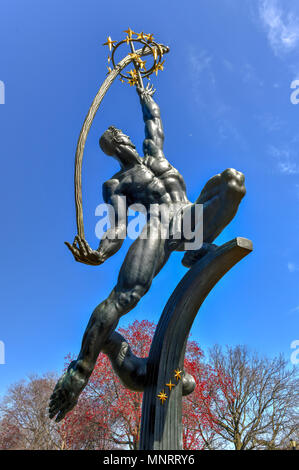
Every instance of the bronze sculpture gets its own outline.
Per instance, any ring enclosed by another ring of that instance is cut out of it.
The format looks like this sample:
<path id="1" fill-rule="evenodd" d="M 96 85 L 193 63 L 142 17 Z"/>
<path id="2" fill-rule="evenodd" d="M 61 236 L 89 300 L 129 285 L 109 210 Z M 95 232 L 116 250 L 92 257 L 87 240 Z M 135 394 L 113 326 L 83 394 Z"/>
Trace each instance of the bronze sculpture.
<path id="1" fill-rule="evenodd" d="M 79 395 L 86 385 L 101 351 L 108 355 L 116 371 L 126 386 L 134 390 L 142 390 L 146 387 L 147 367 L 147 360 L 135 358 L 124 338 L 115 331 L 120 318 L 133 309 L 150 288 L 153 278 L 158 274 L 174 251 L 184 251 L 183 264 L 189 268 L 212 253 L 211 260 L 217 248 L 212 242 L 232 220 L 245 193 L 244 175 L 233 169 L 226 169 L 209 180 L 194 203 L 187 199 L 184 179 L 166 158 L 163 152 L 164 133 L 159 107 L 153 98 L 154 90 L 152 86 L 143 87 L 140 71 L 141 65 L 131 40 L 133 32 L 129 29 L 128 37 L 132 52 L 135 70 L 130 79 L 134 81 L 141 105 L 145 127 L 145 139 L 143 143 L 144 157 L 139 156 L 131 139 L 122 132 L 111 125 L 100 138 L 100 147 L 105 154 L 116 159 L 120 165 L 120 170 L 110 179 L 103 184 L 103 200 L 114 208 L 116 216 L 116 224 L 110 228 L 100 242 L 98 249 L 93 250 L 84 238 L 84 233 L 76 236 L 73 244 L 66 243 L 77 262 L 93 265 L 100 265 L 119 250 L 126 236 L 127 208 L 133 204 L 141 204 L 147 209 L 147 219 L 141 235 L 131 245 L 120 270 L 117 282 L 107 299 L 103 300 L 93 311 L 83 337 L 81 350 L 76 361 L 72 362 L 65 373 L 58 382 L 51 397 L 49 415 L 59 421 L 76 405 Z M 186 218 L 190 218 L 193 233 L 197 224 L 195 208 L 200 205 L 203 210 L 203 244 L 199 249 L 185 251 L 185 244 L 187 240 L 182 229 Z M 182 381 L 182 394 L 188 394 L 194 389 L 194 383 L 192 377 L 185 375 Z M 151 211 L 152 206 L 166 209 L 169 217 L 167 228 L 161 219 L 161 211 Z M 111 47 L 116 48 L 110 38 L 107 43 Z M 180 228 L 178 237 L 175 229 Z M 166 400 L 162 393 L 161 401 Z M 157 48 L 161 53 L 162 46 Z"/>

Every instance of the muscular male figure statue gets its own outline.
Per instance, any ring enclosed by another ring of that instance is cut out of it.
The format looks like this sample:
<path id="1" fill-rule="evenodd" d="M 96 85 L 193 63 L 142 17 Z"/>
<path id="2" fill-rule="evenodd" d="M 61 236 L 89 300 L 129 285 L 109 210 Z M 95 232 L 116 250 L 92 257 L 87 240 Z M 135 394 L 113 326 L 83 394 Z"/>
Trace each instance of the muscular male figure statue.
<path id="1" fill-rule="evenodd" d="M 164 136 L 159 107 L 152 98 L 154 90 L 148 86 L 146 89 L 136 88 L 140 98 L 145 126 L 145 139 L 143 144 L 144 158 L 139 156 L 129 137 L 114 127 L 110 127 L 100 138 L 100 146 L 104 153 L 117 159 L 121 167 L 120 171 L 103 184 L 103 197 L 105 202 L 111 204 L 115 210 L 116 216 L 121 216 L 117 212 L 125 198 L 127 205 L 141 203 L 149 210 L 150 204 L 167 205 L 172 215 L 179 210 L 182 223 L 184 219 L 184 211 L 192 209 L 197 204 L 203 204 L 203 253 L 233 218 L 245 193 L 244 175 L 233 169 L 228 169 L 210 179 L 193 205 L 187 198 L 185 182 L 180 174 L 166 159 L 163 152 Z M 133 309 L 150 288 L 153 279 L 165 264 L 172 251 L 182 251 L 185 240 L 164 239 L 163 235 L 160 215 L 150 214 L 141 234 L 151 234 L 151 236 L 140 236 L 131 245 L 120 270 L 117 283 L 106 300 L 99 304 L 92 314 L 83 337 L 81 350 L 77 359 L 71 363 L 68 369 L 57 383 L 50 401 L 49 416 L 59 422 L 76 405 L 79 395 L 86 385 L 101 351 L 107 353 L 113 363 L 123 344 L 122 339 L 115 329 L 121 316 Z M 101 241 L 97 250 L 92 250 L 84 239 L 76 237 L 73 245 L 67 244 L 76 261 L 92 265 L 100 265 L 120 249 L 126 234 L 126 219 L 119 217 L 118 223 L 107 232 Z M 144 361 L 130 361 L 131 353 L 127 346 L 123 351 L 122 364 L 128 385 L 132 377 L 132 388 L 142 390 L 142 384 L 138 386 L 138 374 L 144 378 Z M 194 259 L 194 253 L 186 251 L 183 262 L 188 267 Z"/>

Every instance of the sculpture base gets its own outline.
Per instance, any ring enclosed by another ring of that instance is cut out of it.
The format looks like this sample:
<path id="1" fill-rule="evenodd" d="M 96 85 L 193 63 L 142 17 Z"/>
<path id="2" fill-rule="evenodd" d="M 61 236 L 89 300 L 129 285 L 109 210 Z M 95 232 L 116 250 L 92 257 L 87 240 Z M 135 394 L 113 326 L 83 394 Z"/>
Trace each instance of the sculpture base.
<path id="1" fill-rule="evenodd" d="M 164 403 L 157 397 L 165 388 L 165 384 L 174 377 L 174 370 L 183 370 L 186 344 L 191 327 L 201 305 L 209 293 L 219 280 L 237 263 L 251 252 L 253 248 L 250 240 L 238 237 L 208 253 L 193 265 L 186 275 L 182 279 L 167 302 L 155 332 L 148 359 L 147 378 L 143 399 L 139 450 L 179 450 L 183 449 L 182 436 L 182 380 L 178 381 L 176 386 L 167 393 L 168 397 Z"/>

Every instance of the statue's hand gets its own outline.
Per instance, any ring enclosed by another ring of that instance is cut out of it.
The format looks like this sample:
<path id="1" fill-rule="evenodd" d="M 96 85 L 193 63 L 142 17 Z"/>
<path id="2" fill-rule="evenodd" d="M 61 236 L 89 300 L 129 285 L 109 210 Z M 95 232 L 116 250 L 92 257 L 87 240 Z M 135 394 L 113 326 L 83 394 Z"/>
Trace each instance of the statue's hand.
<path id="1" fill-rule="evenodd" d="M 72 253 L 76 261 L 86 264 L 90 265 L 94 265 L 94 266 L 102 264 L 105 260 L 101 254 L 97 250 L 93 250 L 88 244 L 86 240 L 83 239 L 78 236 L 76 236 L 72 245 L 66 241 L 65 243 Z"/>
<path id="2" fill-rule="evenodd" d="M 151 85 L 148 83 L 146 87 L 147 88 L 142 88 L 138 86 L 136 88 L 137 91 L 140 97 L 140 98 L 144 99 L 144 98 L 153 96 L 156 90 L 153 87 L 153 85 Z"/>

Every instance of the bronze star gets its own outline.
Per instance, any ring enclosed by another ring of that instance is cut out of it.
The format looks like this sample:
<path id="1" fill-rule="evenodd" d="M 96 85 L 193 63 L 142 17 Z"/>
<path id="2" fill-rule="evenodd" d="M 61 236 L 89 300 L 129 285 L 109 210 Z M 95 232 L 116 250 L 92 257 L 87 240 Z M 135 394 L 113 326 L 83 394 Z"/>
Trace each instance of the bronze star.
<path id="1" fill-rule="evenodd" d="M 145 40 L 146 39 L 143 32 L 142 32 L 138 34 L 137 39 L 137 40 L 142 39 L 140 40 Z"/>
<path id="2" fill-rule="evenodd" d="M 138 83 L 137 78 L 128 78 L 128 83 L 131 85 L 129 86 L 133 86 Z"/>
<path id="3" fill-rule="evenodd" d="M 128 72 L 131 76 L 131 78 L 136 79 L 137 77 L 137 73 L 135 69 L 132 70 L 132 69 Z"/>
<path id="4" fill-rule="evenodd" d="M 138 58 L 137 61 L 139 65 L 140 69 L 144 69 L 146 72 L 145 63 L 146 65 L 146 61 L 144 61 L 140 58 Z"/>
<path id="5" fill-rule="evenodd" d="M 109 37 L 111 36 L 107 37 L 107 42 L 102 45 L 108 45 L 110 52 L 113 46 L 114 48 L 114 43 L 118 42 L 116 41 L 112 41 L 111 37 Z"/>
<path id="6" fill-rule="evenodd" d="M 163 50 L 160 45 L 161 44 L 157 44 L 161 57 L 163 57 L 163 53 L 164 55 Z"/>
<path id="7" fill-rule="evenodd" d="M 145 37 L 146 37 L 148 42 L 152 42 L 154 38 L 153 35 L 154 34 L 146 34 Z"/>
<path id="8" fill-rule="evenodd" d="M 132 59 L 134 60 L 134 59 L 138 60 L 139 58 L 138 54 L 134 53 L 131 53 L 129 54 Z"/>
<path id="9" fill-rule="evenodd" d="M 165 60 L 162 62 L 157 64 L 158 70 L 162 70 L 163 72 L 164 68 L 163 63 L 164 65 Z"/>
<path id="10" fill-rule="evenodd" d="M 128 34 L 128 38 L 131 39 L 133 34 L 137 34 L 129 28 L 128 29 L 128 30 L 123 31 Z"/>
<path id="11" fill-rule="evenodd" d="M 154 67 L 153 72 L 157 73 L 156 74 L 157 77 L 159 69 L 159 64 L 156 64 Z"/>

